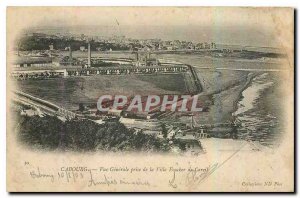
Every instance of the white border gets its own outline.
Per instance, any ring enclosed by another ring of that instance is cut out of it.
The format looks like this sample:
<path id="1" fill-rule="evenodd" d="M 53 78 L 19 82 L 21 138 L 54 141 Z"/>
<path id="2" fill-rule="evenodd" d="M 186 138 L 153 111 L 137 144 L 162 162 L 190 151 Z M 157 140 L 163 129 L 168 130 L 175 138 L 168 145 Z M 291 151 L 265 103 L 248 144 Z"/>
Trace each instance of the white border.
<path id="1" fill-rule="evenodd" d="M 98 1 L 94 0 L 44 0 L 43 1 L 37 0 L 28 0 L 24 1 L 20 0 L 9 0 L 4 3 L 4 5 L 17 6 L 77 6 L 97 6 L 95 5 L 102 6 L 266 6 L 271 7 L 275 6 L 286 7 L 295 7 L 299 4 L 297 0 L 286 0 L 284 1 L 280 0 L 264 1 L 254 0 L 250 1 L 230 0 L 215 0 L 211 1 L 205 0 L 153 0 L 149 1 L 145 0 L 132 0 L 128 1 L 120 0 Z"/>
<path id="2" fill-rule="evenodd" d="M 2 69 L 0 73 L 0 92 L 1 98 L 0 105 L 0 125 L 1 129 L 0 146 L 0 153 L 1 159 L 0 166 L 1 170 L 0 181 L 0 196 L 5 197 L 12 196 L 6 192 L 6 96 L 6 26 L 6 7 L 9 6 L 255 6 L 253 7 L 262 6 L 266 6 L 293 7 L 297 9 L 300 8 L 300 0 L 276 0 L 268 1 L 254 0 L 250 1 L 232 0 L 183 0 L 126 0 L 109 0 L 105 1 L 87 0 L 5 0 L 0 1 L 0 25 L 1 29 L 0 44 L 1 44 L 0 51 L 0 60 Z M 297 81 L 297 94 L 300 90 L 298 82 Z M 257 197 L 264 197 L 267 195 L 254 195 Z M 66 196 L 67 194 L 56 195 L 60 197 Z M 298 115 L 297 123 L 300 123 L 300 119 Z M 105 197 L 109 195 L 102 194 L 101 197 Z M 299 51 L 298 49 L 296 56 L 299 57 Z M 38 195 L 34 197 L 41 197 L 45 195 Z M 299 76 L 299 68 L 296 75 Z M 297 22 L 297 26 L 299 26 L 299 19 Z M 299 132 L 297 142 L 299 143 Z M 299 160 L 299 151 L 297 157 Z M 290 195 L 281 195 L 285 197 Z M 213 195 L 212 198 L 218 195 Z M 297 188 L 299 191 L 299 184 Z M 81 194 L 80 196 L 86 196 Z M 268 195 L 272 197 L 272 194 Z M 182 196 L 188 196 L 187 194 Z M 171 197 L 172 195 L 167 195 Z M 299 10 L 298 11 L 299 16 Z"/>

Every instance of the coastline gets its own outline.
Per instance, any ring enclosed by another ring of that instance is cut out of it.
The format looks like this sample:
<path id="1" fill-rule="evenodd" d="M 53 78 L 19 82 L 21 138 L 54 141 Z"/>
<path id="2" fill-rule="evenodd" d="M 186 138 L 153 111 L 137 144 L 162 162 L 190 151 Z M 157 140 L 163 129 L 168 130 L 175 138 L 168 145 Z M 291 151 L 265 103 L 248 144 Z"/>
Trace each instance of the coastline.
<path id="1" fill-rule="evenodd" d="M 244 97 L 242 93 L 250 86 L 251 86 L 252 81 L 255 77 L 259 75 L 260 74 L 249 73 L 248 76 L 247 80 L 243 87 L 240 90 L 238 95 L 239 95 L 237 100 L 236 100 L 232 103 L 236 104 L 233 106 L 235 106 L 232 112 L 233 115 L 238 109 L 238 104 Z"/>

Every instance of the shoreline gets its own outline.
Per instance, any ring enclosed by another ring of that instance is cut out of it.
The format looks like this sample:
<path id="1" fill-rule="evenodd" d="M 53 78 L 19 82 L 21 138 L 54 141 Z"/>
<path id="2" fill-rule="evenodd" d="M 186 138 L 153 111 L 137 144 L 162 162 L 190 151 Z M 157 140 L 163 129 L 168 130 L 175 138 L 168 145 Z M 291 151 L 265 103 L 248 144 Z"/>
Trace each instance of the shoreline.
<path id="1" fill-rule="evenodd" d="M 244 98 L 242 94 L 244 90 L 245 91 L 249 86 L 251 86 L 252 81 L 255 77 L 259 75 L 260 74 L 249 73 L 247 79 L 246 83 L 244 85 L 240 90 L 239 92 L 238 99 L 234 101 L 234 105 L 235 103 L 233 111 L 230 113 L 233 114 L 238 110 L 238 103 Z M 231 116 L 234 117 L 234 115 Z"/>

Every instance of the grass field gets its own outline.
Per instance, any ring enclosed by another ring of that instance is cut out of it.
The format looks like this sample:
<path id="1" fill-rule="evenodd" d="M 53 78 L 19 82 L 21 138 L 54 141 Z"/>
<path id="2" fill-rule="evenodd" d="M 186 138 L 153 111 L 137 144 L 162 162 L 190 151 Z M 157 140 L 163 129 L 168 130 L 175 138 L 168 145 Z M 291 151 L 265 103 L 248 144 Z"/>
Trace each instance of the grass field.
<path id="1" fill-rule="evenodd" d="M 77 109 L 79 103 L 96 103 L 99 97 L 106 94 L 115 95 L 119 94 L 120 95 L 132 96 L 137 94 L 142 95 L 180 94 L 184 94 L 191 88 L 187 88 L 188 84 L 184 81 L 190 81 L 181 74 L 168 74 L 164 75 L 142 75 L 106 76 L 98 75 L 86 77 L 72 77 L 42 80 L 33 80 L 17 81 L 17 86 L 19 90 L 63 106 L 71 110 Z"/>

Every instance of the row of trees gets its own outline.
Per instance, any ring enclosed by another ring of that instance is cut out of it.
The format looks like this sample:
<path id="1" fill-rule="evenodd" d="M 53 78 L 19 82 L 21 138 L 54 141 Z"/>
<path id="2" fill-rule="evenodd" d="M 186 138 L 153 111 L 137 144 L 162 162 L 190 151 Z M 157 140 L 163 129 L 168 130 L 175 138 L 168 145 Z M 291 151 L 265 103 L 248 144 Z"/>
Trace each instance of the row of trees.
<path id="1" fill-rule="evenodd" d="M 73 39 L 55 38 L 49 38 L 30 36 L 25 36 L 27 37 L 22 37 L 17 43 L 17 44 L 16 48 L 20 48 L 18 49 L 22 51 L 41 50 L 49 50 L 49 45 L 53 45 L 54 49 L 59 50 L 65 50 L 65 48 L 71 46 L 73 51 L 74 50 L 80 50 L 80 46 L 85 46 L 87 49 L 87 45 L 86 41 L 77 40 Z M 90 42 L 91 46 L 91 50 L 95 51 L 97 50 L 101 50 L 103 51 L 112 49 L 113 50 L 128 50 L 137 46 L 122 45 L 117 43 L 111 43 L 97 42 L 93 40 L 91 41 Z"/>
<path id="2" fill-rule="evenodd" d="M 118 122 L 107 122 L 101 125 L 89 120 L 73 120 L 64 122 L 53 116 L 43 116 L 45 117 L 34 116 L 30 117 L 17 114 L 19 123 L 17 129 L 21 142 L 32 147 L 40 149 L 53 150 L 61 149 L 59 150 L 86 151 L 96 151 L 98 150 L 107 151 L 166 151 L 171 150 L 167 140 L 158 139 L 151 135 L 149 135 L 139 132 L 137 133 L 133 130 L 127 128 L 122 124 Z"/>

